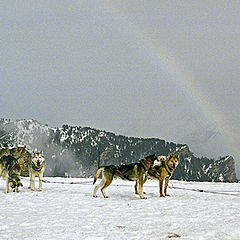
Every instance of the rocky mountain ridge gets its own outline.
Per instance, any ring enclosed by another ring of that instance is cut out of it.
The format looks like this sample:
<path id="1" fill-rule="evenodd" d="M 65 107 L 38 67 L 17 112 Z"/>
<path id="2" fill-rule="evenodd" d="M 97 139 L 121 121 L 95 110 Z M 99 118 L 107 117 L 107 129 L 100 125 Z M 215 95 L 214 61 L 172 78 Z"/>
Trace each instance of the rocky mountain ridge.
<path id="1" fill-rule="evenodd" d="M 204 157 L 200 158 L 195 157 L 186 144 L 178 144 L 155 138 L 144 138 L 128 137 L 97 129 L 86 127 L 64 125 L 60 128 L 52 128 L 35 120 L 13 120 L 0 118 L 0 147 L 26 146 L 26 149 L 31 152 L 35 150 L 43 151 L 47 161 L 45 176 L 52 176 L 90 177 L 94 175 L 98 165 L 119 164 L 125 164 L 138 161 L 148 155 L 154 153 L 167 156 L 169 152 L 175 153 L 180 151 L 180 164 L 173 175 L 173 179 L 192 181 L 211 181 L 232 182 L 237 181 L 236 176 L 234 159 L 230 156 L 221 157 L 217 160 Z"/>

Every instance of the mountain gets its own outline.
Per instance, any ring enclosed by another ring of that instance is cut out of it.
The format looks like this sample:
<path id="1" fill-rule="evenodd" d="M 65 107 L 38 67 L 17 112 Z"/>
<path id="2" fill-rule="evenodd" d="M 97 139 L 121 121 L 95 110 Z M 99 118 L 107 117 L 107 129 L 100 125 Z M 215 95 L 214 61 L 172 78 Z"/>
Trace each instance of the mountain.
<path id="1" fill-rule="evenodd" d="M 31 152 L 36 150 L 44 152 L 47 161 L 45 176 L 61 176 L 84 177 L 92 177 L 97 169 L 98 165 L 121 164 L 125 164 L 138 161 L 148 155 L 154 153 L 158 155 L 168 155 L 169 152 L 175 153 L 180 151 L 180 163 L 173 175 L 173 179 L 192 181 L 211 181 L 232 182 L 237 181 L 234 160 L 232 156 L 225 156 L 218 160 L 213 159 L 209 159 L 205 157 L 199 158 L 195 157 L 186 144 L 178 144 L 155 138 L 144 138 L 128 137 L 101 130 L 85 127 L 64 125 L 60 128 L 52 128 L 45 124 L 44 125 L 35 120 L 13 120 L 0 118 L 0 147 L 26 146 L 26 149 Z"/>

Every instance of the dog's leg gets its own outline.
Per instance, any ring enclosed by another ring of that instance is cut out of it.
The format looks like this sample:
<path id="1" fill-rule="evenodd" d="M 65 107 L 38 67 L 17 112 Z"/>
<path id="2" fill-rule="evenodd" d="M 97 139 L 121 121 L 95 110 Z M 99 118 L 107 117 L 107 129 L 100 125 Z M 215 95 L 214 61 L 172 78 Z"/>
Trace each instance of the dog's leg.
<path id="1" fill-rule="evenodd" d="M 138 191 L 138 187 L 139 183 L 138 185 L 138 180 L 136 180 L 135 189 L 135 194 L 139 194 Z M 147 181 L 148 177 L 146 175 L 143 181 L 143 184 Z M 144 192 L 143 190 L 143 194 L 146 194 L 145 190 Z"/>
<path id="2" fill-rule="evenodd" d="M 6 186 L 5 193 L 7 194 L 9 191 L 9 186 L 8 175 L 6 178 Z"/>
<path id="3" fill-rule="evenodd" d="M 109 198 L 109 196 L 105 195 L 105 189 L 112 183 L 113 177 L 113 176 L 110 178 L 106 178 L 106 181 L 104 185 L 101 189 L 102 194 L 104 197 L 105 198 Z"/>
<path id="4" fill-rule="evenodd" d="M 40 172 L 39 175 L 39 191 L 42 191 L 42 184 L 43 176 L 43 172 Z"/>
<path id="5" fill-rule="evenodd" d="M 104 185 L 106 181 L 104 177 L 104 175 L 101 181 L 98 185 L 94 187 L 93 197 L 95 197 L 96 199 L 97 195 L 98 194 L 96 194 L 99 188 L 103 186 L 104 186 Z"/>
<path id="6" fill-rule="evenodd" d="M 148 176 L 146 175 L 143 181 L 143 185 L 144 185 L 148 178 Z M 143 194 L 146 194 L 145 190 L 144 192 L 143 190 Z"/>
<path id="7" fill-rule="evenodd" d="M 35 191 L 35 173 L 31 172 L 30 181 L 30 189 L 33 191 Z"/>
<path id="8" fill-rule="evenodd" d="M 29 184 L 28 189 L 31 189 L 31 170 L 29 168 L 29 177 L 30 181 L 29 179 Z"/>
<path id="9" fill-rule="evenodd" d="M 159 178 L 159 185 L 160 197 L 164 197 L 163 192 L 163 181 L 164 179 L 163 178 Z"/>
<path id="10" fill-rule="evenodd" d="M 165 196 L 169 196 L 171 195 L 167 194 L 167 191 L 168 183 L 170 179 L 171 178 L 166 178 L 165 181 L 165 185 L 164 192 Z"/>
<path id="11" fill-rule="evenodd" d="M 146 199 L 148 198 L 144 196 L 143 193 L 143 176 L 141 176 L 138 180 L 139 185 L 138 183 L 139 187 L 139 194 L 141 199 Z"/>
<path id="12" fill-rule="evenodd" d="M 134 186 L 135 190 L 135 194 L 138 194 L 138 181 L 136 179 L 135 184 L 135 188 Z"/>

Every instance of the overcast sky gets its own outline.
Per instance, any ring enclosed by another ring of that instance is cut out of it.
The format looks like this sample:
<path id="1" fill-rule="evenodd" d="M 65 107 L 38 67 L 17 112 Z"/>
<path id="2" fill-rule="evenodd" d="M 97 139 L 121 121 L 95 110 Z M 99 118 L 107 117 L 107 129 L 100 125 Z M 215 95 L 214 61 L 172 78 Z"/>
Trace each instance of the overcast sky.
<path id="1" fill-rule="evenodd" d="M 1 92 L 0 97 L 1 117 L 15 119 L 35 119 L 52 127 L 67 124 L 92 127 L 130 136 L 155 137 L 178 143 L 187 143 L 192 151 L 199 156 L 219 157 L 231 153 L 238 161 L 240 157 L 240 99 L 239 95 L 240 83 L 240 17 L 240 1 L 158 1 L 90 1 L 32 1 L 1 1 Z"/>

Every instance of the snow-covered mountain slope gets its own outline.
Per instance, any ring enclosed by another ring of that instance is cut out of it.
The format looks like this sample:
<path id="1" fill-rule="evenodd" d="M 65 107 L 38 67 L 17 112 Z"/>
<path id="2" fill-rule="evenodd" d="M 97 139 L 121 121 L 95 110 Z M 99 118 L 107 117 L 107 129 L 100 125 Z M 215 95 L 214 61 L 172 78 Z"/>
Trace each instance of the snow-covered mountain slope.
<path id="1" fill-rule="evenodd" d="M 18 239 L 37 240 L 62 240 L 68 239 L 75 240 L 112 240 L 151 239 L 156 240 L 173 238 L 171 239 L 194 240 L 198 239 L 211 240 L 217 240 L 222 239 L 227 240 L 240 239 L 240 220 L 239 204 L 240 192 L 239 183 L 186 182 L 171 180 L 169 191 L 170 197 L 160 198 L 158 192 L 158 182 L 149 180 L 144 185 L 147 199 L 143 200 L 134 194 L 134 183 L 115 180 L 105 191 L 111 198 L 105 199 L 98 193 L 98 198 L 92 198 L 93 188 L 92 179 L 50 178 L 44 178 L 51 183 L 43 183 L 43 192 L 33 192 L 27 189 L 29 178 L 24 178 L 21 193 L 14 193 L 4 194 L 5 182 L 0 178 L 0 240 Z"/>
<path id="2" fill-rule="evenodd" d="M 102 165 L 127 163 L 136 162 L 148 155 L 154 153 L 158 155 L 168 155 L 169 152 L 180 152 L 180 164 L 172 177 L 175 179 L 201 181 L 221 181 L 232 182 L 236 181 L 236 177 L 234 159 L 229 155 L 218 160 L 210 159 L 204 157 L 200 158 L 195 157 L 186 144 L 182 144 L 170 143 L 157 138 L 144 138 L 128 137 L 101 130 L 85 127 L 64 125 L 60 128 L 52 128 L 37 121 L 33 120 L 22 120 L 12 121 L 8 119 L 0 119 L 0 147 L 7 146 L 25 145 L 30 152 L 34 150 L 40 150 L 44 152 L 47 160 L 46 173 L 47 176 L 71 176 L 86 177 L 93 176 L 97 168 L 98 164 Z"/>

